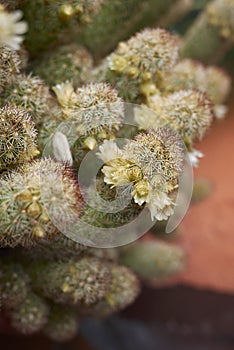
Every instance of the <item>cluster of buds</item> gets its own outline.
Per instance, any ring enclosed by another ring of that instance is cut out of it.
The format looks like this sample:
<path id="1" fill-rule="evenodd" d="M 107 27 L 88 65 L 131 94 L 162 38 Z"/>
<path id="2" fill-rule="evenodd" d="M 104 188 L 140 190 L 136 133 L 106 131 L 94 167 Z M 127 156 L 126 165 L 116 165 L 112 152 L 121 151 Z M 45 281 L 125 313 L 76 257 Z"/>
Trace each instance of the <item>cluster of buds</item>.
<path id="1" fill-rule="evenodd" d="M 102 80 L 109 81 L 112 85 L 116 87 L 120 94 L 126 101 L 137 102 L 140 95 L 147 96 L 153 94 L 157 91 L 155 84 L 159 78 L 160 74 L 164 71 L 170 70 L 176 62 L 178 58 L 178 47 L 177 38 L 165 30 L 163 29 L 145 29 L 128 40 L 128 41 L 119 43 L 117 48 L 101 65 L 93 74 L 96 75 Z"/>
<path id="2" fill-rule="evenodd" d="M 156 130 L 151 130 L 137 135 L 134 140 L 129 140 L 121 151 L 113 141 L 106 141 L 100 148 L 99 157 L 103 160 L 105 164 L 102 170 L 104 174 L 104 181 L 113 187 L 119 187 L 128 188 L 135 202 L 140 206 L 146 204 L 150 211 L 152 220 L 165 220 L 174 213 L 174 199 L 175 193 L 178 187 L 178 179 L 183 167 L 184 149 L 182 143 L 173 130 L 168 128 L 159 128 Z"/>

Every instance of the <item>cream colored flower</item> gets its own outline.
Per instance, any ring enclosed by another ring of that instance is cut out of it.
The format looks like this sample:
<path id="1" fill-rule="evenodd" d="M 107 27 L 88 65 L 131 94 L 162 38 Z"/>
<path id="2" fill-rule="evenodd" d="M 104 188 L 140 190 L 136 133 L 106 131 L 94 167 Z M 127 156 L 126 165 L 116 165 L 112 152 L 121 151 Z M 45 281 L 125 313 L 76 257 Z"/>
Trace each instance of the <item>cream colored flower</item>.
<path id="1" fill-rule="evenodd" d="M 214 108 L 214 113 L 216 118 L 219 119 L 223 119 L 227 113 L 228 109 L 228 107 L 224 105 L 215 105 Z"/>
<path id="2" fill-rule="evenodd" d="M 20 47 L 21 42 L 23 41 L 23 36 L 21 35 L 26 32 L 28 27 L 26 22 L 24 21 L 19 21 L 22 17 L 23 13 L 19 10 L 12 12 L 11 13 L 6 11 L 2 5 L 0 5 L 0 46 L 7 46 L 14 50 L 18 50 Z"/>
<path id="3" fill-rule="evenodd" d="M 122 186 L 133 184 L 142 179 L 142 173 L 140 168 L 132 162 L 129 160 L 121 158 L 118 158 L 105 163 L 108 164 L 103 167 L 102 172 L 105 174 L 104 181 L 108 184 L 114 185 L 111 187 Z"/>
<path id="4" fill-rule="evenodd" d="M 99 146 L 99 148 L 100 152 L 98 153 L 97 154 L 101 160 L 105 163 L 108 162 L 113 159 L 120 158 L 121 158 L 122 154 L 122 152 L 118 147 L 116 143 L 112 140 L 105 140 L 102 145 Z"/>
<path id="5" fill-rule="evenodd" d="M 140 105 L 142 106 L 135 106 L 134 111 L 134 116 L 135 120 L 138 125 L 140 129 L 150 129 L 160 125 L 156 125 L 157 116 L 155 112 L 151 109 L 144 105 Z"/>
<path id="6" fill-rule="evenodd" d="M 160 221 L 165 220 L 167 220 L 174 212 L 174 204 L 168 195 L 164 192 L 159 191 L 151 189 L 149 192 L 149 194 L 146 202 L 151 214 L 151 219 L 153 220 L 155 219 Z"/>
<path id="7" fill-rule="evenodd" d="M 203 157 L 204 155 L 203 153 L 198 150 L 194 149 L 193 151 L 188 153 L 189 158 L 192 166 L 194 167 L 198 167 L 199 163 L 199 159 Z"/>
<path id="8" fill-rule="evenodd" d="M 146 180 L 142 179 L 133 186 L 133 190 L 132 195 L 134 199 L 135 203 L 136 203 L 141 206 L 142 204 L 146 202 L 149 194 L 149 190 L 150 188 L 149 184 Z"/>
<path id="9" fill-rule="evenodd" d="M 58 84 L 52 88 L 56 95 L 57 99 L 59 103 L 62 107 L 69 107 L 74 99 L 75 98 L 75 94 L 73 86 L 71 82 L 67 81 L 66 82 L 59 84 Z"/>

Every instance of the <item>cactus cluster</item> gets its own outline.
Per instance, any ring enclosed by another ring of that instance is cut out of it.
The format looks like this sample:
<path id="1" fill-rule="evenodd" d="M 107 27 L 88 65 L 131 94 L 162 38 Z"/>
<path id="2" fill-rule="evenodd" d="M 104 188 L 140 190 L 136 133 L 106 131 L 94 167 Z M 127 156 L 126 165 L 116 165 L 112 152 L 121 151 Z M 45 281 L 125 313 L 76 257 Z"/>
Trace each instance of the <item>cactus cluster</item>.
<path id="1" fill-rule="evenodd" d="M 233 15 L 234 4 L 232 0 L 214 0 L 209 2 L 205 8 L 188 30 L 185 36 L 181 49 L 181 53 L 183 57 L 189 57 L 202 60 L 204 62 L 208 63 L 215 60 L 219 60 L 232 45 L 234 36 Z"/>
<path id="2" fill-rule="evenodd" d="M 125 308 L 136 299 L 140 291 L 140 280 L 161 280 L 181 271 L 186 264 L 186 256 L 182 248 L 151 238 L 119 248 L 114 243 L 121 227 L 125 238 L 130 237 L 128 243 L 133 240 L 138 217 L 146 213 L 151 224 L 160 221 L 159 232 L 174 214 L 187 151 L 193 165 L 197 165 L 202 153 L 194 148 L 196 142 L 201 140 L 212 123 L 214 117 L 224 117 L 231 81 L 229 76 L 224 70 L 213 65 L 205 65 L 194 58 L 206 61 L 188 42 L 191 35 L 196 40 L 198 33 L 203 32 L 201 46 L 205 43 L 208 51 L 203 54 L 207 58 L 215 47 L 232 42 L 233 28 L 231 20 L 233 3 L 229 0 L 217 0 L 210 2 L 192 26 L 191 31 L 184 38 L 154 25 L 169 25 L 181 18 L 181 9 L 185 4 L 187 12 L 192 5 L 191 0 L 149 0 L 145 1 L 133 0 L 14 0 L 8 1 L 0 0 L 0 317 L 2 312 L 8 317 L 14 330 L 26 335 L 41 332 L 54 341 L 65 342 L 75 336 L 84 316 L 106 317 Z M 210 188 L 207 184 L 197 182 L 192 196 L 194 201 L 204 198 Z M 115 233 L 111 237 L 106 235 L 108 250 L 94 244 L 95 236 L 103 243 L 102 230 Z M 95 161 L 99 166 L 94 178 L 89 178 Z M 79 177 L 84 162 L 87 167 L 84 180 Z M 133 118 L 130 124 L 124 122 L 129 112 Z M 210 48 L 206 41 L 210 34 L 212 38 Z"/>

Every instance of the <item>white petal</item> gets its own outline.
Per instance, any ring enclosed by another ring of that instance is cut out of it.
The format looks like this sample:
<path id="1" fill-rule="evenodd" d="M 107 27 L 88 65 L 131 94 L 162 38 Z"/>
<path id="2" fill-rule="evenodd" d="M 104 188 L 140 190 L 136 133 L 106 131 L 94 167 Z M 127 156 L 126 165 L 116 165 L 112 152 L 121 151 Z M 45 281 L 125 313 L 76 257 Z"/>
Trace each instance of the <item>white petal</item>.
<path id="1" fill-rule="evenodd" d="M 116 143 L 112 140 L 105 140 L 102 145 L 99 146 L 100 153 L 99 151 L 97 154 L 97 156 L 105 163 L 113 159 L 120 158 L 122 154 L 122 152 L 118 147 Z"/>
<path id="2" fill-rule="evenodd" d="M 204 155 L 203 153 L 198 150 L 194 149 L 193 151 L 188 153 L 189 158 L 192 166 L 194 167 L 198 167 L 199 163 L 199 159 L 203 157 Z"/>
<path id="3" fill-rule="evenodd" d="M 71 165 L 73 164 L 73 160 L 69 145 L 67 138 L 64 134 L 60 132 L 56 132 L 54 136 L 52 141 L 53 151 L 54 156 L 57 161 L 65 162 Z"/>

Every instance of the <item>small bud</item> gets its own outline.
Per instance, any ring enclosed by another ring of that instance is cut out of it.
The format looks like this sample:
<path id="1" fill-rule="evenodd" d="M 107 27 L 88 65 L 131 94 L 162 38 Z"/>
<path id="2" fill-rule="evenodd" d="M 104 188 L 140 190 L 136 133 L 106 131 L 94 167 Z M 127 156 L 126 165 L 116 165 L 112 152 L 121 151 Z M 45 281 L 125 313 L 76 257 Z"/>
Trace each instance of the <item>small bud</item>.
<path id="1" fill-rule="evenodd" d="M 35 226 L 32 230 L 34 235 L 36 236 L 34 237 L 43 238 L 45 237 L 45 233 L 42 227 L 38 226 Z"/>
<path id="2" fill-rule="evenodd" d="M 97 142 L 95 138 L 90 136 L 86 138 L 83 143 L 85 148 L 89 150 L 93 150 L 97 145 Z"/>
<path id="3" fill-rule="evenodd" d="M 70 21 L 74 16 L 75 12 L 72 6 L 68 4 L 63 4 L 65 5 L 60 6 L 59 11 L 59 17 L 61 20 L 67 22 L 65 21 Z"/>

